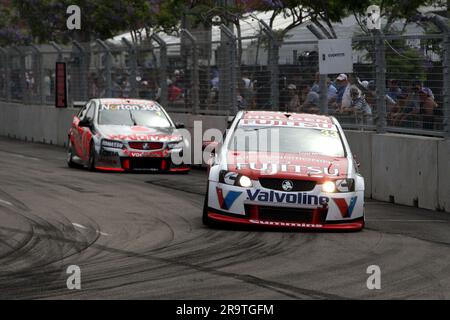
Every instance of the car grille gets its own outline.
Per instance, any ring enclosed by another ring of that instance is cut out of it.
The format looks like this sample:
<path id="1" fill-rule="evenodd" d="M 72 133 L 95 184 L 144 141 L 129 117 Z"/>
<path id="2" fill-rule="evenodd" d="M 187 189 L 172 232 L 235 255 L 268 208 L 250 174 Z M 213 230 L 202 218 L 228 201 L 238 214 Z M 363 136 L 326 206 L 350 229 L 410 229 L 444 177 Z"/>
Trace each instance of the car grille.
<path id="1" fill-rule="evenodd" d="M 289 179 L 269 178 L 259 178 L 259 181 L 262 187 L 275 190 L 284 191 L 282 187 L 282 185 L 283 181 L 288 180 L 292 182 L 293 183 L 293 187 L 292 192 L 297 191 L 297 192 L 304 191 L 309 191 L 313 190 L 316 184 L 316 182 L 315 181 L 305 180 L 293 180 Z"/>
<path id="2" fill-rule="evenodd" d="M 162 149 L 164 145 L 164 143 L 162 142 L 129 142 L 130 149 L 131 148 L 139 150 L 155 150 Z"/>
<path id="3" fill-rule="evenodd" d="M 141 158 L 128 158 L 129 160 L 129 169 L 132 170 L 157 170 L 162 169 L 162 163 L 163 159 L 159 158 L 155 158 L 143 157 Z"/>
<path id="4" fill-rule="evenodd" d="M 276 207 L 260 206 L 259 209 L 259 219 L 262 220 L 274 221 L 285 222 L 305 222 L 307 223 L 312 221 L 313 215 L 313 209 L 295 208 L 280 207 Z"/>

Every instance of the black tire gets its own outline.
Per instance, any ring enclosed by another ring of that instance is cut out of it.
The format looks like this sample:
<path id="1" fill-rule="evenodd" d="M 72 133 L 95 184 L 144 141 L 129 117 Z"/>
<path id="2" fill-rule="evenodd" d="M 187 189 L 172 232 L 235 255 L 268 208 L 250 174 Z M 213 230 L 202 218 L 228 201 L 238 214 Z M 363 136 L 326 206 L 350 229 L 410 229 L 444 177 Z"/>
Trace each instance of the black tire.
<path id="1" fill-rule="evenodd" d="M 74 162 L 73 159 L 73 149 L 70 139 L 68 143 L 67 156 L 67 164 L 69 168 L 80 168 L 80 165 Z"/>
<path id="2" fill-rule="evenodd" d="M 208 200 L 209 196 L 208 192 L 209 188 L 209 184 L 207 184 L 207 191 L 206 191 L 204 203 L 203 208 L 202 221 L 205 226 L 212 228 L 216 228 L 220 227 L 221 224 L 218 222 L 208 217 Z"/>
<path id="3" fill-rule="evenodd" d="M 91 171 L 96 171 L 96 157 L 94 144 L 95 143 L 91 142 L 90 147 L 90 151 L 88 165 L 88 170 Z"/>
<path id="4" fill-rule="evenodd" d="M 203 208 L 202 221 L 204 225 L 210 227 L 211 225 L 211 220 L 208 216 L 207 210 L 208 206 L 208 193 L 206 193 Z"/>

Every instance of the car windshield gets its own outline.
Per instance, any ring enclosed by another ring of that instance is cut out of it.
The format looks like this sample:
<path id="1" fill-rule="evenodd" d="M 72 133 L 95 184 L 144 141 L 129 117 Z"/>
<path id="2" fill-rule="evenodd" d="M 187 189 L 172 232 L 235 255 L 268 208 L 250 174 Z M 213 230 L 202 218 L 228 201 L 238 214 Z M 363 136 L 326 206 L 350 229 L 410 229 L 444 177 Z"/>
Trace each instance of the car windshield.
<path id="1" fill-rule="evenodd" d="M 99 112 L 98 123 L 101 125 L 115 125 L 136 126 L 157 127 L 162 128 L 166 128 L 171 127 L 171 123 L 166 116 L 161 110 L 129 110 L 124 109 L 120 110 L 114 109 L 115 110 L 100 109 Z"/>
<path id="2" fill-rule="evenodd" d="M 316 129 L 296 127 L 284 127 L 280 126 L 276 127 L 262 126 L 239 126 L 234 133 L 230 141 L 229 150 L 234 151 L 278 152 L 283 153 L 303 153 L 317 154 L 334 157 L 344 157 L 345 153 L 344 148 L 336 128 L 330 129 Z"/>

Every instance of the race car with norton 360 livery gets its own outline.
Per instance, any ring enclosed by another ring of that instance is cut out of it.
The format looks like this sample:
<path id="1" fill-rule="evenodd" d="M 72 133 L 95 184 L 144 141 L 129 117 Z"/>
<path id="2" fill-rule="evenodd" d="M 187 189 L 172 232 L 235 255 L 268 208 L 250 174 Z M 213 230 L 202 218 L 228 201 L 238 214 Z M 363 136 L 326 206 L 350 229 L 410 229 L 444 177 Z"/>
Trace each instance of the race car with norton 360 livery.
<path id="1" fill-rule="evenodd" d="M 309 114 L 260 111 L 240 111 L 232 122 L 221 147 L 212 157 L 208 167 L 209 172 L 207 190 L 203 211 L 203 223 L 209 226 L 228 224 L 254 225 L 267 227 L 336 230 L 361 230 L 364 226 L 364 179 L 358 172 L 358 166 L 352 154 L 342 128 L 334 117 Z"/>
<path id="2" fill-rule="evenodd" d="M 177 131 L 177 127 L 183 127 L 174 123 L 164 109 L 156 101 L 135 99 L 91 99 L 74 117 L 68 135 L 67 163 L 70 167 L 85 166 L 91 170 L 114 171 L 124 172 L 129 171 L 152 171 L 175 172 L 187 172 L 191 169 L 183 163 L 175 164 L 171 157 L 173 153 L 181 153 L 188 143 Z"/>

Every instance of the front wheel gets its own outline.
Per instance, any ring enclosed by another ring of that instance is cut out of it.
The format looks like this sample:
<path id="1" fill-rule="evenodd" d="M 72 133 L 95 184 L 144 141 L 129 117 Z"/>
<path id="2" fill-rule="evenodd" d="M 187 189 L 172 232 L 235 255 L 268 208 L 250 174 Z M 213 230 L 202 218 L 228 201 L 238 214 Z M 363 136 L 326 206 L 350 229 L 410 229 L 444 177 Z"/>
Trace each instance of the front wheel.
<path id="1" fill-rule="evenodd" d="M 90 146 L 90 151 L 89 155 L 88 168 L 89 171 L 95 171 L 96 169 L 96 156 L 94 143 L 92 142 Z"/>
<path id="2" fill-rule="evenodd" d="M 205 226 L 212 228 L 216 228 L 220 227 L 220 223 L 208 217 L 208 203 L 209 195 L 208 191 L 209 189 L 209 185 L 207 185 L 207 191 L 206 191 L 204 203 L 203 208 L 202 221 Z"/>
<path id="3" fill-rule="evenodd" d="M 67 163 L 68 167 L 73 168 L 78 168 L 81 166 L 79 165 L 73 161 L 73 156 L 74 158 L 73 151 L 73 147 L 71 142 L 70 139 L 68 143 L 67 156 Z"/>

